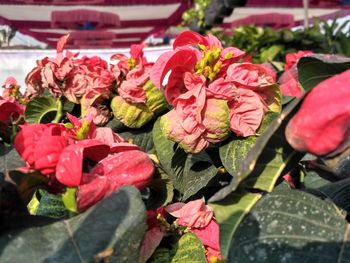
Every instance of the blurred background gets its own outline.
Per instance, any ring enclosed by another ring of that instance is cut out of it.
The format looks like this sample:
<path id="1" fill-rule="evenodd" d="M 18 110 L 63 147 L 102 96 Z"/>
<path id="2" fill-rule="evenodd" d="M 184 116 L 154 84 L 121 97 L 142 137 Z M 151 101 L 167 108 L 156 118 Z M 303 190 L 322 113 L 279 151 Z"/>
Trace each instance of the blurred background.
<path id="1" fill-rule="evenodd" d="M 0 0 L 0 83 L 2 84 L 8 75 L 14 75 L 23 86 L 25 76 L 35 65 L 36 59 L 55 55 L 56 41 L 63 35 L 70 34 L 66 49 L 76 50 L 85 55 L 98 55 L 107 60 L 114 53 L 127 53 L 130 45 L 142 43 L 146 46 L 145 53 L 148 59 L 153 61 L 163 52 L 169 49 L 173 40 L 180 32 L 190 29 L 202 34 L 211 33 L 221 37 L 225 46 L 235 46 L 245 50 L 251 55 L 253 62 L 275 62 L 282 61 L 286 53 L 298 50 L 310 50 L 321 53 L 334 53 L 350 56 L 350 0 L 187 0 L 27 0 Z"/>

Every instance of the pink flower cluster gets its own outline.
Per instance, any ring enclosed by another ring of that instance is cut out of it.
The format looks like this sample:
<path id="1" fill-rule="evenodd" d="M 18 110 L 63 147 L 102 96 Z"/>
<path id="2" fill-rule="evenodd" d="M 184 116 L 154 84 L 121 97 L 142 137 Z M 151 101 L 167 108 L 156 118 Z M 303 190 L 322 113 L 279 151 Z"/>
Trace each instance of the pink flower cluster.
<path id="1" fill-rule="evenodd" d="M 49 181 L 57 181 L 63 185 L 69 187 L 77 187 L 77 207 L 79 211 L 83 211 L 103 198 L 109 195 L 123 185 L 133 185 L 139 188 L 145 187 L 151 179 L 154 169 L 153 163 L 145 153 L 140 150 L 138 146 L 128 143 L 109 128 L 96 128 L 91 119 L 87 118 L 80 121 L 74 116 L 69 115 L 70 123 L 66 124 L 41 124 L 23 125 L 21 131 L 17 134 L 14 144 L 17 151 L 26 162 L 27 166 L 25 170 L 37 170 L 51 179 Z"/>
<path id="2" fill-rule="evenodd" d="M 63 49 L 68 37 L 68 35 L 61 38 L 57 45 L 57 56 L 53 58 L 44 57 L 46 58 L 37 61 L 37 65 L 27 76 L 25 81 L 27 86 L 26 96 L 31 97 L 42 95 L 45 90 L 49 90 L 52 95 L 58 98 L 63 96 L 73 103 L 81 103 L 83 110 L 86 114 L 90 113 L 95 117 L 94 122 L 101 125 L 106 123 L 112 115 L 104 106 L 101 101 L 109 99 L 112 94 L 113 84 L 115 80 L 114 76 L 108 67 L 108 63 L 97 56 L 78 58 L 78 53 L 74 54 L 68 51 L 64 55 Z"/>
<path id="3" fill-rule="evenodd" d="M 153 253 L 160 243 L 162 239 L 166 234 L 166 229 L 161 225 L 157 219 L 165 220 L 166 212 L 176 218 L 175 225 L 178 226 L 186 227 L 188 232 L 192 232 L 200 239 L 206 250 L 206 256 L 209 263 L 216 262 L 221 259 L 219 240 L 219 226 L 215 220 L 213 209 L 205 204 L 201 198 L 187 203 L 176 203 L 163 207 L 158 208 L 156 211 L 148 211 L 148 217 L 147 221 L 148 225 L 148 230 L 145 235 L 141 249 L 141 262 L 145 262 Z"/>
<path id="4" fill-rule="evenodd" d="M 13 121 L 16 121 L 20 116 L 24 114 L 25 105 L 22 105 L 26 102 L 19 90 L 20 87 L 14 77 L 8 77 L 3 85 L 2 84 L 3 92 L 2 97 L 0 97 L 0 122 L 7 124 Z"/>
<path id="5" fill-rule="evenodd" d="M 168 103 L 175 108 L 161 118 L 161 125 L 163 133 L 170 139 L 178 143 L 188 152 L 196 153 L 202 151 L 211 143 L 216 143 L 224 140 L 229 134 L 230 130 L 239 136 L 253 136 L 260 125 L 265 113 L 268 109 L 267 96 L 269 87 L 275 83 L 275 73 L 263 66 L 250 63 L 237 63 L 246 53 L 234 47 L 224 49 L 218 39 L 211 35 L 204 37 L 188 30 L 178 36 L 173 45 L 174 50 L 165 53 L 159 57 L 151 71 L 151 80 L 159 89 L 163 90 Z M 167 76 L 167 83 L 163 85 Z"/>

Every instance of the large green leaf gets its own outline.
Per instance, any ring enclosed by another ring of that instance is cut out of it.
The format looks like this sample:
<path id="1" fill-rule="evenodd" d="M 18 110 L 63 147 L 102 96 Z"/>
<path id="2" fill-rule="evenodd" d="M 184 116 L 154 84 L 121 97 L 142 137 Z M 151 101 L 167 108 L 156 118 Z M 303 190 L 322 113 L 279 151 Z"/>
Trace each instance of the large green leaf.
<path id="1" fill-rule="evenodd" d="M 224 145 L 219 148 L 219 152 L 221 160 L 226 170 L 233 176 L 236 174 L 242 161 L 256 142 L 259 136 L 240 137 L 234 136 L 230 142 Z M 279 114 L 271 112 L 267 114 L 263 121 L 263 122 L 257 132 L 259 134 L 261 134 L 275 118 L 277 118 Z"/>
<path id="2" fill-rule="evenodd" d="M 261 196 L 260 194 L 246 193 L 239 194 L 241 193 L 233 193 L 220 202 L 214 203 L 209 204 L 214 210 L 216 220 L 219 224 L 220 230 L 220 242 L 221 254 L 225 259 L 228 255 L 230 245 L 232 241 L 232 237 L 235 231 L 243 218 L 250 210 L 253 206 L 259 199 Z"/>
<path id="3" fill-rule="evenodd" d="M 31 99 L 27 105 L 24 113 L 25 119 L 27 123 L 48 123 L 54 120 L 59 109 L 59 105 L 53 97 L 37 97 L 32 99 Z"/>
<path id="4" fill-rule="evenodd" d="M 181 236 L 172 249 L 164 248 L 160 247 L 156 249 L 156 250 L 148 262 L 151 263 L 183 263 L 187 262 L 196 263 L 207 263 L 205 255 L 205 250 L 203 245 L 196 235 L 192 233 L 187 233 Z"/>
<path id="5" fill-rule="evenodd" d="M 68 220 L 61 221 L 43 226 L 30 228 L 4 233 L 0 238 L 0 246 L 1 262 L 72 262 L 91 262 L 95 260 L 99 262 L 103 260 L 114 262 L 137 262 L 139 257 L 138 253 L 146 228 L 146 211 L 138 191 L 131 187 L 122 187 L 110 196 L 101 201 L 84 213 Z"/>
<path id="6" fill-rule="evenodd" d="M 345 178 L 347 179 L 340 180 L 333 182 L 328 179 L 334 179 L 329 176 L 325 176 L 321 171 L 314 170 L 316 171 L 309 171 L 305 177 L 304 182 L 305 190 L 322 197 L 326 197 L 334 202 L 336 205 L 349 213 L 350 211 L 350 178 Z"/>
<path id="7" fill-rule="evenodd" d="M 238 186 L 244 179 L 246 188 L 253 188 L 271 192 L 277 180 L 288 164 L 301 158 L 301 155 L 296 153 L 289 145 L 286 140 L 284 134 L 285 128 L 289 120 L 298 107 L 300 100 L 294 100 L 288 105 L 278 118 L 274 119 L 261 135 L 257 139 L 252 147 L 250 147 L 249 151 L 244 159 L 240 163 L 233 176 L 231 183 L 216 193 L 210 200 L 212 202 L 220 200 L 224 198 L 229 194 L 237 189 Z"/>
<path id="8" fill-rule="evenodd" d="M 192 233 L 185 233 L 178 241 L 177 246 L 175 249 L 175 253 L 173 257 L 171 262 L 174 263 L 182 263 L 186 262 L 199 263 L 206 263 L 207 261 L 205 255 L 205 250 L 203 245 L 196 235 Z"/>
<path id="9" fill-rule="evenodd" d="M 184 194 L 183 199 L 186 199 L 197 193 L 200 190 L 207 185 L 210 180 L 217 174 L 217 169 L 209 155 L 204 151 L 198 154 L 188 154 L 182 149 L 174 142 L 166 138 L 163 134 L 158 119 L 155 123 L 153 129 L 153 139 L 157 155 L 163 168 L 173 182 L 175 188 Z"/>
<path id="10" fill-rule="evenodd" d="M 266 196 L 260 200 L 243 220 L 237 229 L 233 237 L 233 241 L 230 247 L 229 262 L 237 262 L 241 263 L 252 262 L 309 262 L 328 263 L 349 262 L 350 250 L 349 242 L 350 234 L 350 227 L 345 219 L 345 215 L 331 202 L 322 200 L 310 194 L 296 190 L 292 190 L 285 184 L 280 185 L 273 193 Z"/>
<path id="11" fill-rule="evenodd" d="M 315 54 L 315 55 L 303 57 L 300 59 L 297 65 L 298 69 L 298 78 L 300 83 L 306 92 L 307 91 L 315 86 L 322 81 L 335 75 L 343 72 L 350 68 L 350 58 L 348 58 L 336 55 L 327 55 Z"/>
<path id="12" fill-rule="evenodd" d="M 127 140 L 131 140 L 134 144 L 138 145 L 142 150 L 149 153 L 153 153 L 154 151 L 154 146 L 152 134 L 153 125 L 152 123 L 146 125 L 140 129 L 134 130 L 130 130 L 123 132 L 119 132 L 119 133 L 123 138 Z"/>

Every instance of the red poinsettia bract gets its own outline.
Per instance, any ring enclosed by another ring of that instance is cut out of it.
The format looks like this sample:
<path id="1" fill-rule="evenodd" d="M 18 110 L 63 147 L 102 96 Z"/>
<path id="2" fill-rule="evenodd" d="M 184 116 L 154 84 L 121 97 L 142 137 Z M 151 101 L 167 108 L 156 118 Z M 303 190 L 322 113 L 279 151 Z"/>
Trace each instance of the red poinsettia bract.
<path id="1" fill-rule="evenodd" d="M 285 96 L 294 96 L 298 98 L 302 96 L 303 92 L 298 82 L 298 78 L 297 63 L 301 57 L 307 56 L 313 54 L 313 52 L 311 51 L 305 50 L 307 51 L 299 51 L 295 53 L 293 53 L 287 54 L 285 59 L 286 63 L 285 66 L 284 71 L 279 80 L 282 93 Z"/>
<path id="2" fill-rule="evenodd" d="M 50 178 L 54 178 L 63 185 L 69 187 L 77 187 L 77 205 L 78 211 L 83 211 L 94 204 L 98 201 L 107 196 L 123 185 L 132 185 L 138 188 L 144 188 L 150 181 L 154 170 L 153 163 L 145 153 L 140 150 L 138 146 L 128 143 L 109 128 L 97 128 L 90 122 L 86 119 L 79 121 L 74 117 L 70 115 L 71 125 L 55 124 L 41 124 L 23 125 L 21 130 L 17 135 L 15 139 L 15 147 L 17 151 L 27 164 L 27 169 L 38 170 L 43 174 Z"/>
<path id="3" fill-rule="evenodd" d="M 340 74 L 334 76 L 323 81 L 311 90 L 303 102 L 299 110 L 294 116 L 288 124 L 286 128 L 286 137 L 289 143 L 297 150 L 302 151 L 309 152 L 316 155 L 326 155 L 340 149 L 348 146 L 348 139 L 350 132 L 350 108 L 349 104 L 350 96 L 350 69 Z"/>

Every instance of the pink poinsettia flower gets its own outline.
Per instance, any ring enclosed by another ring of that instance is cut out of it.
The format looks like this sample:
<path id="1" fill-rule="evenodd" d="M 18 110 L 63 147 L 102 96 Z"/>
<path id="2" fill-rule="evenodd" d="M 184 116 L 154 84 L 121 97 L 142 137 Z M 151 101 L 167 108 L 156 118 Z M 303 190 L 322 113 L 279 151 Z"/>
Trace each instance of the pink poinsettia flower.
<path id="1" fill-rule="evenodd" d="M 299 84 L 298 79 L 297 63 L 301 57 L 302 57 L 314 54 L 313 53 L 312 51 L 307 50 L 305 51 L 299 51 L 295 53 L 293 53 L 287 54 L 285 59 L 286 61 L 284 71 L 279 80 L 282 93 L 285 96 L 293 96 L 299 98 L 303 95 L 303 90 Z"/>
<path id="2" fill-rule="evenodd" d="M 237 63 L 246 54 L 237 48 L 223 48 L 219 40 L 211 35 L 204 37 L 196 33 L 188 31 L 180 34 L 173 44 L 174 50 L 164 53 L 159 57 L 151 71 L 151 80 L 162 91 L 164 87 L 164 93 L 167 101 L 175 108 L 162 117 L 160 123 L 164 136 L 178 143 L 186 152 L 197 153 L 203 150 L 211 143 L 216 143 L 224 140 L 228 136 L 230 129 L 239 136 L 247 136 L 254 135 L 262 120 L 267 109 L 266 105 L 273 93 L 265 90 L 270 88 L 276 81 L 276 73 L 267 67 L 250 63 Z M 168 74 L 168 82 L 163 86 L 163 81 Z"/>
<path id="3" fill-rule="evenodd" d="M 177 218 L 177 221 L 179 225 L 197 228 L 201 228 L 207 226 L 213 218 L 213 209 L 206 205 L 201 198 L 197 200 L 188 202 L 189 203 L 175 203 L 167 206 L 165 209 L 168 213 Z"/>
<path id="4" fill-rule="evenodd" d="M 217 262 L 217 260 L 221 258 L 219 240 L 219 227 L 214 218 L 213 219 L 214 214 L 213 209 L 205 204 L 202 199 L 198 199 L 187 203 L 176 203 L 166 206 L 165 209 L 169 214 L 175 217 L 178 224 L 182 226 L 186 226 L 189 227 L 189 231 L 193 233 L 200 239 L 207 251 L 206 255 L 208 262 Z"/>
<path id="5" fill-rule="evenodd" d="M 221 44 L 218 39 L 211 35 L 204 37 L 194 32 L 187 31 L 180 34 L 174 42 L 174 51 L 170 51 L 163 54 L 159 57 L 151 71 L 151 81 L 160 89 L 162 89 L 162 84 L 165 77 L 170 70 L 171 72 L 169 79 L 170 80 L 174 78 L 179 81 L 169 81 L 167 85 L 165 85 L 164 90 L 168 102 L 173 105 L 173 98 L 167 95 L 174 93 L 176 94 L 181 93 L 181 80 L 186 72 L 201 74 L 212 81 L 215 79 L 224 75 L 229 64 L 236 62 L 245 55 L 244 51 L 234 48 L 229 48 L 223 49 Z"/>
<path id="6" fill-rule="evenodd" d="M 119 74 L 118 79 L 121 84 L 118 90 L 119 95 L 125 100 L 131 103 L 146 103 L 147 98 L 146 93 L 143 87 L 150 78 L 150 70 L 154 63 L 148 63 L 146 59 L 143 54 L 143 45 L 131 45 L 130 50 L 130 58 L 122 54 L 116 54 L 112 56 L 111 60 L 120 60 L 114 67 L 118 67 L 119 70 L 112 70 Z"/>
<path id="7" fill-rule="evenodd" d="M 301 50 L 295 53 L 291 53 L 287 54 L 285 60 L 286 62 L 285 67 L 285 71 L 290 69 L 298 62 L 300 58 L 305 56 L 312 55 L 313 53 L 313 52 L 309 50 L 301 51 Z"/>

